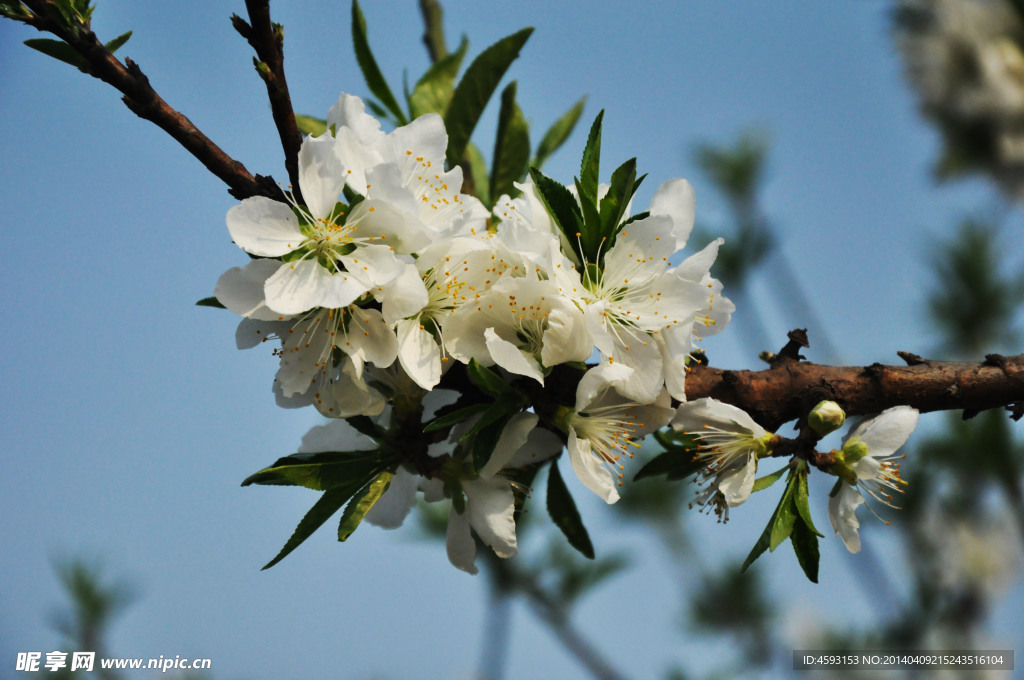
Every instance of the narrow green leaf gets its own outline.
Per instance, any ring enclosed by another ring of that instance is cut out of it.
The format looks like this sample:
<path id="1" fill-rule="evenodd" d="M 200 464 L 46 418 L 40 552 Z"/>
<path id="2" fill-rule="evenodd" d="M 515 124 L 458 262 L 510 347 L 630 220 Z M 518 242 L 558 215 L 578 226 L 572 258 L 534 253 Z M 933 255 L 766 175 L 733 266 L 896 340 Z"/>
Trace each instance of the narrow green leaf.
<path id="1" fill-rule="evenodd" d="M 595 555 L 593 546 L 574 501 L 560 473 L 557 459 L 552 461 L 549 471 L 546 499 L 548 512 L 554 522 L 566 537 L 571 546 L 590 559 L 594 559 Z"/>
<path id="2" fill-rule="evenodd" d="M 606 247 L 610 248 L 618 231 L 619 224 L 623 217 L 627 207 L 635 192 L 636 182 L 636 158 L 631 158 L 614 171 L 609 189 L 600 204 L 600 225 L 601 235 L 609 240 Z"/>
<path id="3" fill-rule="evenodd" d="M 386 431 L 383 427 L 374 422 L 369 416 L 362 415 L 345 418 L 346 423 L 358 432 L 374 440 L 380 440 L 384 438 Z"/>
<path id="4" fill-rule="evenodd" d="M 596 202 L 598 195 L 601 143 L 601 135 L 604 110 L 600 111 L 591 127 L 581 162 L 580 181 L 584 192 Z"/>
<path id="5" fill-rule="evenodd" d="M 132 31 L 129 31 L 118 36 L 105 44 L 106 49 L 112 54 L 113 54 L 129 40 L 132 35 Z"/>
<path id="6" fill-rule="evenodd" d="M 519 408 L 510 411 L 498 401 L 494 406 L 501 409 L 502 413 L 492 422 L 481 428 L 473 428 L 477 430 L 472 449 L 472 457 L 475 471 L 478 472 L 486 466 L 506 426 L 514 414 L 519 412 Z"/>
<path id="7" fill-rule="evenodd" d="M 570 191 L 562 184 L 548 177 L 535 168 L 531 168 L 530 172 L 539 194 L 548 212 L 562 231 L 569 243 L 577 244 L 583 228 L 583 219 L 580 207 Z M 583 254 L 579 253 L 582 259 Z"/>
<path id="8" fill-rule="evenodd" d="M 411 117 L 415 118 L 427 113 L 433 113 L 444 114 L 448 107 L 454 91 L 454 81 L 468 48 L 469 42 L 464 35 L 458 49 L 432 64 L 416 84 L 412 92 L 407 98 Z"/>
<path id="9" fill-rule="evenodd" d="M 472 142 L 467 144 L 461 165 L 464 171 L 464 180 L 462 192 L 474 195 L 487 206 L 493 205 L 489 193 L 489 179 L 486 161 L 477 147 Z"/>
<path id="10" fill-rule="evenodd" d="M 270 568 L 279 562 L 302 543 L 339 510 L 358 488 L 340 487 L 325 492 L 306 514 L 297 526 L 292 535 L 276 556 L 262 567 L 262 571 Z"/>
<path id="11" fill-rule="evenodd" d="M 477 359 L 472 359 L 467 367 L 467 374 L 471 381 L 486 394 L 496 399 L 506 397 L 514 392 L 513 388 L 495 372 L 484 366 Z"/>
<path id="12" fill-rule="evenodd" d="M 816 529 L 811 516 L 811 512 L 809 506 L 809 497 L 806 464 L 802 463 L 802 468 L 797 470 L 797 485 L 794 496 L 794 504 L 797 511 L 808 529 L 819 537 L 825 537 L 822 533 Z"/>
<path id="13" fill-rule="evenodd" d="M 797 513 L 793 499 L 797 482 L 798 475 L 791 474 L 787 481 L 787 487 L 773 517 L 773 521 L 768 550 L 773 551 L 790 536 L 797 518 Z"/>
<path id="14" fill-rule="evenodd" d="M 62 41 L 41 38 L 24 40 L 25 45 L 46 55 L 73 66 L 86 73 L 89 73 L 89 65 L 85 58 L 80 55 L 69 45 Z"/>
<path id="15" fill-rule="evenodd" d="M 304 134 L 314 136 L 319 136 L 325 133 L 327 129 L 327 125 L 326 120 L 302 114 L 295 114 L 295 118 L 298 129 Z"/>
<path id="16" fill-rule="evenodd" d="M 745 571 L 764 551 L 769 549 L 775 525 L 782 509 L 790 503 L 789 492 L 792 486 L 787 482 L 787 487 L 760 537 L 751 550 L 741 567 L 741 572 Z"/>
<path id="17" fill-rule="evenodd" d="M 447 157 L 452 164 L 460 162 L 473 131 L 488 102 L 511 63 L 517 58 L 522 47 L 534 29 L 526 28 L 500 40 L 486 49 L 470 64 L 455 90 L 444 118 L 449 138 L 447 152 Z"/>
<path id="18" fill-rule="evenodd" d="M 790 538 L 799 563 L 808 579 L 814 583 L 818 583 L 819 561 L 820 556 L 818 544 L 818 534 L 812 527 L 807 525 L 801 518 L 795 524 Z"/>
<path id="19" fill-rule="evenodd" d="M 505 89 L 502 94 L 490 181 L 490 196 L 495 200 L 505 194 L 515 197 L 518 193 L 513 183 L 520 180 L 528 170 L 530 154 L 530 144 L 528 124 L 515 100 L 516 94 L 516 82 L 512 81 Z"/>
<path id="20" fill-rule="evenodd" d="M 224 309 L 227 308 L 215 297 L 208 297 L 199 300 L 195 304 L 196 306 L 200 306 Z"/>
<path id="21" fill-rule="evenodd" d="M 352 497 L 341 516 L 338 532 L 338 540 L 344 542 L 352 534 L 373 506 L 387 490 L 394 475 L 393 472 L 385 470 L 378 475 L 370 482 L 364 486 Z"/>
<path id="22" fill-rule="evenodd" d="M 563 145 L 573 131 L 581 116 L 586 100 L 585 95 L 564 114 L 547 130 L 538 147 L 535 157 L 531 162 L 531 166 L 540 169 L 549 157 Z"/>
<path id="23" fill-rule="evenodd" d="M 474 404 L 443 415 L 429 422 L 424 428 L 425 433 L 449 427 L 457 423 L 468 419 L 477 414 L 482 413 L 490 408 L 489 404 L 480 403 L 482 404 Z"/>
<path id="24" fill-rule="evenodd" d="M 660 454 L 646 463 L 634 476 L 634 481 L 663 474 L 667 476 L 668 480 L 675 481 L 687 478 L 697 473 L 703 467 L 703 463 L 698 461 L 694 453 L 673 450 Z"/>
<path id="25" fill-rule="evenodd" d="M 756 479 L 751 493 L 760 491 L 769 487 L 781 478 L 783 474 L 788 471 L 789 467 L 785 466 L 777 471 L 768 475 Z"/>
<path id="26" fill-rule="evenodd" d="M 579 203 L 583 218 L 582 242 L 587 261 L 596 261 L 601 246 L 600 237 L 602 233 L 596 198 L 584 192 L 579 180 L 575 178 L 575 184 L 579 198 Z"/>
<path id="27" fill-rule="evenodd" d="M 316 490 L 326 490 L 349 485 L 354 478 L 364 480 L 387 466 L 390 461 L 386 460 L 379 450 L 367 451 L 325 452 L 306 454 L 296 454 L 279 459 L 272 465 L 251 475 L 242 482 L 242 487 L 254 484 L 265 485 L 300 486 Z"/>
<path id="28" fill-rule="evenodd" d="M 405 125 L 408 121 L 386 81 L 371 51 L 367 37 L 366 22 L 357 0 L 353 0 L 352 9 L 352 34 L 353 46 L 359 66 L 370 90 L 392 114 L 398 125 Z"/>

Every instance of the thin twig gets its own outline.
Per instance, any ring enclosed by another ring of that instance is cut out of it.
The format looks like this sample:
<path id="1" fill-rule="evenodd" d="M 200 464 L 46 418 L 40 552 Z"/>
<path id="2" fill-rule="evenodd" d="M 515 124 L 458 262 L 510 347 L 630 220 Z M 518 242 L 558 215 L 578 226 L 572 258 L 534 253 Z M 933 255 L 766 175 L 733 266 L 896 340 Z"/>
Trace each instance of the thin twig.
<path id="1" fill-rule="evenodd" d="M 298 129 L 283 66 L 283 30 L 281 26 L 273 24 L 270 17 L 269 0 L 245 0 L 249 19 L 248 24 L 236 15 L 231 16 L 235 28 L 248 42 L 256 52 L 256 69 L 266 86 L 273 116 L 280 138 L 285 156 L 285 165 L 295 198 L 301 203 L 298 180 L 298 155 L 303 137 Z"/>
<path id="2" fill-rule="evenodd" d="M 209 171 L 228 185 L 230 193 L 237 198 L 261 195 L 281 200 L 280 191 L 271 177 L 254 176 L 239 162 L 233 159 L 197 128 L 189 119 L 169 105 L 157 94 L 137 64 L 126 57 L 123 64 L 113 55 L 87 26 L 71 31 L 58 19 L 59 12 L 52 0 L 23 0 L 25 4 L 35 15 L 23 21 L 41 31 L 51 33 L 66 42 L 85 60 L 87 73 L 109 84 L 123 94 L 122 100 L 133 113 L 155 124 L 166 132 L 202 163 Z"/>

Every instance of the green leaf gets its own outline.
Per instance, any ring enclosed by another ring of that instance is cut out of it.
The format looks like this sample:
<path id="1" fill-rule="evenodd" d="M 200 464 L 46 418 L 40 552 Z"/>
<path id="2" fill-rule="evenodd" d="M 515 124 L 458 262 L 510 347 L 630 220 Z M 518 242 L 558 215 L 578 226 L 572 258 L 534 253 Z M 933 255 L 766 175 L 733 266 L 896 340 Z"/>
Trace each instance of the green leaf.
<path id="1" fill-rule="evenodd" d="M 514 80 L 505 89 L 502 94 L 490 181 L 490 196 L 496 201 L 503 193 L 514 197 L 518 193 L 513 183 L 520 180 L 528 170 L 530 154 L 530 144 L 528 124 L 515 100 L 516 94 L 516 84 Z"/>
<path id="2" fill-rule="evenodd" d="M 29 47 L 77 68 L 84 73 L 89 73 L 89 65 L 85 58 L 80 55 L 69 45 L 62 41 L 39 38 L 26 40 L 23 43 Z"/>
<path id="3" fill-rule="evenodd" d="M 304 134 L 314 136 L 319 136 L 325 133 L 327 129 L 327 125 L 326 120 L 302 114 L 295 114 L 295 118 L 298 129 Z"/>
<path id="4" fill-rule="evenodd" d="M 768 475 L 756 479 L 752 491 L 752 493 L 760 491 L 769 487 L 781 478 L 783 474 L 789 470 L 789 466 L 785 466 L 777 471 Z"/>
<path id="5" fill-rule="evenodd" d="M 659 455 L 647 462 L 634 476 L 634 481 L 649 477 L 665 474 L 668 480 L 676 481 L 687 478 L 697 473 L 703 467 L 703 463 L 696 459 L 695 454 L 676 450 L 670 450 Z"/>
<path id="6" fill-rule="evenodd" d="M 787 483 L 787 487 L 782 496 L 779 503 L 764 530 L 745 560 L 741 568 L 741 572 L 746 570 L 764 551 L 769 549 L 777 521 L 782 510 L 790 504 L 790 494 L 792 487 L 793 474 L 791 474 Z"/>
<path id="7" fill-rule="evenodd" d="M 387 490 L 394 475 L 392 471 L 384 470 L 371 481 L 360 489 L 350 500 L 343 513 L 339 524 L 338 541 L 346 541 L 359 525 L 368 512 Z"/>
<path id="8" fill-rule="evenodd" d="M 360 433 L 372 439 L 377 440 L 383 439 L 386 434 L 386 430 L 375 422 L 370 417 L 363 415 L 359 415 L 345 418 L 346 423 Z"/>
<path id="9" fill-rule="evenodd" d="M 452 164 L 460 162 L 473 131 L 488 102 L 511 63 L 517 58 L 522 47 L 534 29 L 526 28 L 500 40 L 486 49 L 470 64 L 455 90 L 444 118 L 445 125 L 449 136 L 447 157 Z"/>
<path id="10" fill-rule="evenodd" d="M 467 419 L 479 413 L 482 413 L 490 408 L 490 404 L 481 403 L 471 405 L 457 410 L 434 419 L 427 424 L 423 430 L 425 433 L 449 427 L 457 423 Z"/>
<path id="11" fill-rule="evenodd" d="M 797 471 L 797 484 L 794 496 L 794 504 L 797 511 L 803 522 L 809 530 L 818 536 L 825 537 L 822 533 L 816 529 L 812 519 L 809 504 L 809 498 L 806 463 L 801 462 L 801 466 Z"/>
<path id="12" fill-rule="evenodd" d="M 489 193 L 489 180 L 486 162 L 481 152 L 473 143 L 468 143 L 466 148 L 463 160 L 461 164 L 464 170 L 463 192 L 474 195 L 486 205 L 492 205 Z"/>
<path id="13" fill-rule="evenodd" d="M 627 161 L 614 171 L 609 189 L 600 204 L 600 228 L 601 236 L 609 240 L 604 247 L 610 249 L 619 230 L 619 225 L 625 213 L 627 207 L 639 184 L 636 174 L 636 158 Z"/>
<path id="14" fill-rule="evenodd" d="M 357 0 L 353 0 L 352 9 L 352 34 L 353 46 L 359 66 L 370 90 L 392 114 L 398 125 L 405 125 L 408 121 L 398 103 L 379 68 L 370 48 L 367 36 L 366 22 Z"/>
<path id="15" fill-rule="evenodd" d="M 273 559 L 261 568 L 265 570 L 275 565 L 301 544 L 331 517 L 337 512 L 359 487 L 339 487 L 325 492 L 306 514 L 302 519 L 287 542 Z"/>
<path id="16" fill-rule="evenodd" d="M 200 300 L 195 303 L 196 306 L 200 306 L 224 309 L 227 308 L 215 297 L 208 297 Z"/>
<path id="17" fill-rule="evenodd" d="M 586 194 L 579 179 L 575 179 L 575 184 L 579 198 L 579 203 L 583 218 L 582 243 L 586 255 L 596 254 L 599 250 L 599 238 L 601 234 L 601 227 L 597 201 L 596 197 Z"/>
<path id="18" fill-rule="evenodd" d="M 113 54 L 129 40 L 132 35 L 132 31 L 129 31 L 118 36 L 105 44 L 106 49 L 112 54 Z"/>
<path id="19" fill-rule="evenodd" d="M 769 550 L 773 551 L 790 536 L 797 518 L 797 513 L 793 499 L 799 475 L 791 474 L 787 481 L 787 486 L 779 505 L 776 510 L 773 519 L 769 545 Z"/>
<path id="20" fill-rule="evenodd" d="M 252 484 L 268 485 L 301 486 L 316 490 L 327 490 L 348 485 L 354 480 L 363 480 L 360 484 L 387 467 L 391 461 L 378 450 L 368 451 L 326 452 L 296 454 L 279 459 L 274 464 L 255 473 L 244 480 L 241 486 L 248 486 Z"/>
<path id="21" fill-rule="evenodd" d="M 818 583 L 819 558 L 818 535 L 815 529 L 804 522 L 802 517 L 795 523 L 790 539 L 799 563 L 808 579 L 814 583 Z"/>
<path id="22" fill-rule="evenodd" d="M 475 359 L 471 359 L 467 367 L 467 374 L 471 381 L 486 394 L 496 399 L 506 397 L 514 392 L 513 388 L 503 379 L 496 373 L 483 365 Z"/>
<path id="23" fill-rule="evenodd" d="M 572 193 L 562 184 L 548 177 L 535 168 L 531 168 L 530 172 L 539 195 L 546 208 L 566 237 L 569 243 L 577 244 L 583 228 L 583 218 L 580 207 Z M 579 253 L 581 259 L 583 254 Z"/>
<path id="24" fill-rule="evenodd" d="M 483 427 L 474 427 L 476 436 L 472 448 L 472 457 L 475 471 L 478 472 L 486 466 L 506 426 L 512 417 L 519 409 L 509 411 L 507 407 L 500 402 L 496 402 L 493 408 L 499 412 L 498 418 Z M 478 425 L 485 419 L 486 413 L 477 424 Z"/>
<path id="25" fill-rule="evenodd" d="M 535 156 L 531 163 L 533 167 L 540 169 L 548 158 L 564 144 L 574 129 L 583 111 L 586 99 L 585 95 L 549 128 L 543 137 L 539 145 Z"/>
<path id="26" fill-rule="evenodd" d="M 560 473 L 557 459 L 552 461 L 549 471 L 546 499 L 548 512 L 554 522 L 566 537 L 571 546 L 590 559 L 594 559 L 595 555 L 592 543 L 573 499 Z"/>
<path id="27" fill-rule="evenodd" d="M 444 114 L 448 107 L 454 91 L 454 81 L 468 48 L 468 41 L 464 35 L 458 49 L 432 64 L 416 84 L 412 92 L 407 98 L 411 117 L 415 118 L 427 113 L 433 113 Z"/>
<path id="28" fill-rule="evenodd" d="M 601 134 L 604 109 L 597 116 L 590 130 L 581 163 L 580 178 L 582 190 L 596 202 L 598 196 L 599 174 L 599 166 L 601 146 Z"/>

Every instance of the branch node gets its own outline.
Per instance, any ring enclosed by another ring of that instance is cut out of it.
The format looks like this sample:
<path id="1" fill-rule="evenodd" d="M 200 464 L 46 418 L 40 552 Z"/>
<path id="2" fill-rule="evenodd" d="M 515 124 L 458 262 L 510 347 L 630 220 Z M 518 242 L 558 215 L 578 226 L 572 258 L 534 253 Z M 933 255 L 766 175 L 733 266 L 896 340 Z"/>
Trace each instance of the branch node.
<path id="1" fill-rule="evenodd" d="M 985 354 L 985 361 L 981 363 L 984 366 L 992 366 L 1000 368 L 1005 375 L 1007 372 L 1007 358 L 1001 354 Z"/>
<path id="2" fill-rule="evenodd" d="M 897 355 L 905 361 L 908 366 L 923 365 L 931 365 L 931 362 L 914 353 L 902 351 L 897 351 Z"/>
<path id="3" fill-rule="evenodd" d="M 884 372 L 885 366 L 877 362 L 876 362 L 864 368 L 862 372 L 863 375 L 872 379 L 877 380 L 881 378 Z"/>
<path id="4" fill-rule="evenodd" d="M 782 362 L 798 362 L 806 357 L 799 354 L 800 347 L 806 348 L 809 346 L 806 329 L 795 329 L 786 334 L 789 339 L 785 346 L 769 361 L 772 367 Z"/>
<path id="5" fill-rule="evenodd" d="M 1019 422 L 1024 414 L 1024 402 L 1018 402 L 1018 403 L 1007 405 L 1006 408 L 1010 413 L 1011 419 Z"/>
<path id="6" fill-rule="evenodd" d="M 232 14 L 230 20 L 234 29 L 246 40 L 251 43 L 253 39 L 253 32 L 251 26 L 246 21 L 236 14 Z"/>
<path id="7" fill-rule="evenodd" d="M 966 421 L 972 419 L 978 415 L 982 411 L 979 409 L 964 409 L 962 413 L 962 420 Z"/>

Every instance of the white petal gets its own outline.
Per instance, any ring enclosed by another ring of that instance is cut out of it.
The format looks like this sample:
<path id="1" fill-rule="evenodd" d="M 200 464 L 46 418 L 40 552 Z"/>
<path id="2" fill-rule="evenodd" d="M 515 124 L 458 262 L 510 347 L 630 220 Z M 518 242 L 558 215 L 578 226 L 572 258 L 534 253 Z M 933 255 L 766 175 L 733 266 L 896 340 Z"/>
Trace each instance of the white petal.
<path id="1" fill-rule="evenodd" d="M 720 248 L 724 243 L 724 238 L 717 238 L 711 242 L 700 251 L 690 256 L 679 265 L 671 271 L 682 279 L 700 283 L 716 260 Z"/>
<path id="2" fill-rule="evenodd" d="M 748 434 L 756 438 L 764 436 L 767 432 L 744 411 L 732 405 L 708 397 L 680 404 L 672 423 L 673 429 L 695 433 L 699 435 L 706 425 L 726 432 L 734 432 L 738 434 Z"/>
<path id="3" fill-rule="evenodd" d="M 695 208 L 695 193 L 690 183 L 686 179 L 679 178 L 666 181 L 657 189 L 651 202 L 649 211 L 651 215 L 666 215 L 672 218 L 673 224 L 673 234 L 676 240 L 676 250 L 682 249 L 685 245 L 694 224 Z"/>
<path id="4" fill-rule="evenodd" d="M 382 245 L 369 245 L 358 248 L 351 253 L 340 257 L 349 273 L 365 285 L 364 290 L 389 284 L 406 271 L 406 265 L 395 257 L 394 251 L 390 247 Z"/>
<path id="5" fill-rule="evenodd" d="M 347 336 L 339 347 L 351 357 L 354 363 L 368 362 L 382 368 L 390 366 L 397 357 L 398 343 L 395 334 L 385 322 L 381 313 L 374 309 L 364 309 L 352 307 L 353 317 L 349 324 Z M 357 371 L 355 376 L 360 377 L 361 373 Z"/>
<path id="6" fill-rule="evenodd" d="M 329 108 L 326 121 L 328 126 L 335 126 L 335 128 L 348 128 L 355 136 L 356 140 L 365 145 L 373 145 L 381 142 L 386 135 L 380 130 L 381 126 L 380 121 L 365 112 L 365 103 L 358 96 L 342 93 L 336 103 Z"/>
<path id="7" fill-rule="evenodd" d="M 375 244 L 390 246 L 395 253 L 408 254 L 417 252 L 429 243 L 430 239 L 422 223 L 416 216 L 405 211 L 388 202 L 369 198 L 360 202 L 353 208 L 346 221 L 346 226 L 350 227 L 352 238 L 367 239 L 373 238 Z"/>
<path id="8" fill-rule="evenodd" d="M 498 478 L 489 480 L 481 479 L 464 481 L 463 486 L 467 499 L 466 513 L 469 517 L 470 525 L 485 544 L 492 548 L 498 557 L 507 558 L 516 554 L 517 550 L 514 516 L 514 496 L 508 480 Z"/>
<path id="9" fill-rule="evenodd" d="M 376 449 L 377 445 L 374 440 L 359 432 L 343 420 L 334 419 L 327 423 L 313 427 L 303 436 L 297 452 L 302 453 L 310 453 L 334 451 L 370 451 Z"/>
<path id="10" fill-rule="evenodd" d="M 441 363 L 440 350 L 432 334 L 422 328 L 417 319 L 407 319 L 399 322 L 396 328 L 399 346 L 399 360 L 408 375 L 423 389 L 430 390 L 440 382 L 441 374 Z"/>
<path id="11" fill-rule="evenodd" d="M 591 451 L 591 445 L 589 441 L 577 437 L 574 430 L 570 430 L 568 442 L 568 451 L 573 470 L 582 483 L 609 504 L 615 503 L 620 497 L 612 471 L 603 465 L 599 457 Z"/>
<path id="12" fill-rule="evenodd" d="M 919 412 L 910 406 L 897 406 L 888 409 L 876 416 L 860 423 L 844 440 L 844 444 L 855 437 L 859 437 L 863 443 L 867 445 L 871 457 L 887 457 L 903 446 L 915 428 L 918 420 Z"/>
<path id="13" fill-rule="evenodd" d="M 413 316 L 422 310 L 429 302 L 429 296 L 424 283 L 415 265 L 411 264 L 405 264 L 402 273 L 386 286 L 378 298 L 382 303 L 383 318 L 389 326 L 394 326 L 399 320 Z"/>
<path id="14" fill-rule="evenodd" d="M 267 321 L 278 320 L 281 315 L 277 312 L 268 308 L 265 303 L 264 284 L 282 265 L 281 261 L 269 259 L 258 259 L 250 262 L 243 268 L 234 267 L 225 272 L 218 280 L 214 293 L 216 299 L 231 311 L 243 317 Z"/>
<path id="15" fill-rule="evenodd" d="M 346 180 L 345 168 L 339 156 L 339 150 L 336 140 L 328 134 L 318 137 L 306 137 L 302 142 L 298 156 L 299 183 L 303 200 L 314 218 L 327 218 L 331 216 Z"/>
<path id="16" fill-rule="evenodd" d="M 468 511 L 458 515 L 453 505 L 449 515 L 446 544 L 447 552 L 451 564 L 461 570 L 471 574 L 475 574 L 479 571 L 475 565 L 476 546 L 470 530 Z"/>
<path id="17" fill-rule="evenodd" d="M 536 427 L 530 432 L 525 444 L 517 451 L 507 465 L 513 468 L 522 468 L 532 464 L 540 463 L 560 453 L 565 445 L 562 439 L 552 431 L 541 427 Z"/>
<path id="18" fill-rule="evenodd" d="M 849 552 L 858 553 L 862 547 L 858 532 L 860 525 L 855 513 L 857 507 L 865 501 L 859 490 L 845 483 L 841 483 L 838 493 L 829 499 L 828 513 L 834 532 L 841 537 Z"/>
<path id="19" fill-rule="evenodd" d="M 622 382 L 632 373 L 632 369 L 624 365 L 603 363 L 588 370 L 583 376 L 577 386 L 575 410 L 580 411 L 584 410 L 598 397 L 615 383 Z"/>
<path id="20" fill-rule="evenodd" d="M 738 506 L 748 499 L 752 491 L 757 467 L 755 454 L 750 454 L 745 464 L 734 469 L 723 472 L 718 479 L 718 486 L 730 507 Z"/>
<path id="21" fill-rule="evenodd" d="M 566 299 L 558 298 L 551 301 L 552 308 L 548 314 L 547 325 L 543 338 L 541 357 L 543 364 L 547 367 L 552 367 L 562 363 L 587 360 L 591 354 L 594 346 L 585 326 L 582 312 Z"/>
<path id="22" fill-rule="evenodd" d="M 544 383 L 544 377 L 534 357 L 523 352 L 515 345 L 499 337 L 493 328 L 487 328 L 484 333 L 487 348 L 494 362 L 511 373 L 522 375 L 536 379 L 542 386 Z"/>
<path id="23" fill-rule="evenodd" d="M 507 465 L 519 449 L 525 445 L 530 434 L 535 428 L 539 418 L 536 414 L 528 412 L 521 412 L 512 417 L 503 430 L 501 436 L 486 465 L 479 472 L 479 477 L 483 479 L 491 478 Z"/>
<path id="24" fill-rule="evenodd" d="M 358 278 L 346 272 L 329 273 L 326 269 L 318 265 L 321 272 L 319 276 L 319 293 L 316 306 L 334 309 L 346 307 L 368 291 L 369 286 Z"/>
<path id="25" fill-rule="evenodd" d="M 265 197 L 258 196 L 245 199 L 242 203 L 229 209 L 226 218 L 227 227 L 232 238 L 237 245 L 250 254 L 262 257 L 279 257 L 297 249 L 306 239 L 300 231 L 297 219 L 288 205 Z"/>
<path id="26" fill-rule="evenodd" d="M 313 259 L 283 264 L 265 283 L 264 290 L 268 306 L 284 315 L 297 314 L 322 305 L 321 300 L 325 289 L 329 287 L 331 282 L 331 274 Z"/>

